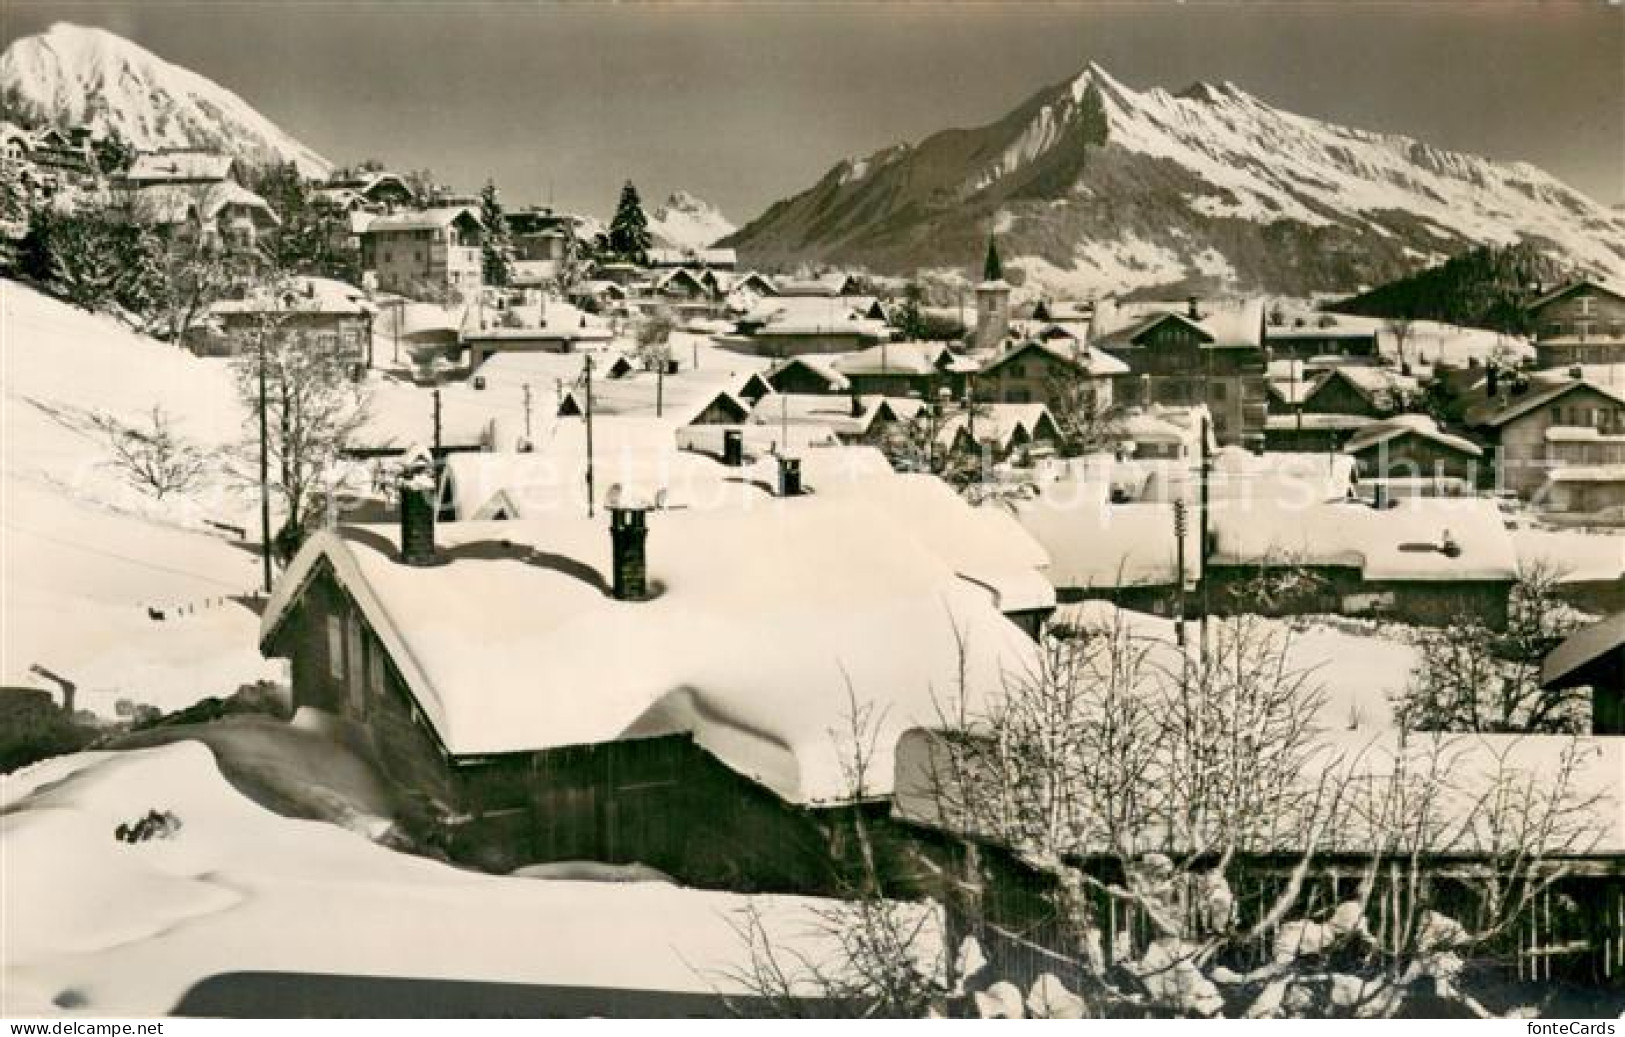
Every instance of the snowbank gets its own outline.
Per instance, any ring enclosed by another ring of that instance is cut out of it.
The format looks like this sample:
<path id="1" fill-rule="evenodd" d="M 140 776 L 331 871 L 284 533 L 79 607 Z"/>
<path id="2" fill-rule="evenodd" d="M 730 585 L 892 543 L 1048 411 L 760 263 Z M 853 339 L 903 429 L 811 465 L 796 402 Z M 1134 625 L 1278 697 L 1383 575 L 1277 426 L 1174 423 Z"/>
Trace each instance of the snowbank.
<path id="1" fill-rule="evenodd" d="M 743 958 L 742 942 L 728 923 L 748 904 L 759 909 L 776 946 L 828 958 L 830 948 L 812 933 L 811 899 L 701 892 L 655 882 L 609 884 L 479 875 L 391 851 L 329 824 L 280 818 L 241 797 L 222 779 L 206 747 L 190 742 L 121 754 L 94 753 L 57 758 L 0 781 L 0 835 L 6 850 L 6 881 L 0 885 L 3 932 L 0 1016 L 59 1016 L 65 1012 L 134 1016 L 163 1015 L 196 981 L 229 971 L 262 970 L 701 992 L 742 992 L 722 974 Z M 114 840 L 113 829 L 154 809 L 176 814 L 182 826 L 175 836 L 131 845 Z"/>

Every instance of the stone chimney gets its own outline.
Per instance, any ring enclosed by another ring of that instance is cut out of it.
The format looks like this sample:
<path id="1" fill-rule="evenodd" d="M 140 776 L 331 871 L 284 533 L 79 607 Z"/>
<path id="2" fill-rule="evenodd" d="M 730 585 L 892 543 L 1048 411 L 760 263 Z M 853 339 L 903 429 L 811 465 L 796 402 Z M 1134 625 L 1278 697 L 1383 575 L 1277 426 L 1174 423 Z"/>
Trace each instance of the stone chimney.
<path id="1" fill-rule="evenodd" d="M 743 431 L 739 429 L 725 429 L 723 433 L 723 465 L 730 467 L 740 467 L 743 463 Z"/>
<path id="2" fill-rule="evenodd" d="M 433 468 L 426 459 L 420 459 L 403 476 L 399 485 L 399 504 L 401 528 L 400 540 L 401 562 L 411 566 L 427 566 L 436 562 L 435 532 L 436 510 L 436 486 Z"/>
<path id="3" fill-rule="evenodd" d="M 779 455 L 779 496 L 784 497 L 793 497 L 801 495 L 803 491 L 800 458 Z"/>
<path id="4" fill-rule="evenodd" d="M 1196 321 L 1201 319 L 1198 296 L 1194 295 L 1190 295 L 1187 299 L 1187 311 L 1186 315 L 1191 321 Z"/>
<path id="5" fill-rule="evenodd" d="M 646 545 L 648 508 L 612 499 L 610 508 L 612 544 L 612 592 L 614 599 L 622 601 L 641 601 L 647 598 L 647 578 Z"/>

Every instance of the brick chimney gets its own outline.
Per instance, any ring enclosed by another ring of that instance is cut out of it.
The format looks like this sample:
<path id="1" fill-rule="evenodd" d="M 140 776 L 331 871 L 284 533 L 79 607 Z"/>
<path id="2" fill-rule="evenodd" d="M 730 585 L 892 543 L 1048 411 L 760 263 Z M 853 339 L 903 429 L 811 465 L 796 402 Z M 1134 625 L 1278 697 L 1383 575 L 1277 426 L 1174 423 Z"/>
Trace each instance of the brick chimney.
<path id="1" fill-rule="evenodd" d="M 401 532 L 400 541 L 402 563 L 412 566 L 427 566 L 436 562 L 435 530 L 436 511 L 434 470 L 426 459 L 421 459 L 403 474 L 399 487 Z"/>
<path id="2" fill-rule="evenodd" d="M 612 595 L 618 601 L 640 601 L 647 598 L 647 571 L 645 542 L 647 534 L 647 507 L 625 504 L 613 499 L 610 507 L 612 543 Z"/>

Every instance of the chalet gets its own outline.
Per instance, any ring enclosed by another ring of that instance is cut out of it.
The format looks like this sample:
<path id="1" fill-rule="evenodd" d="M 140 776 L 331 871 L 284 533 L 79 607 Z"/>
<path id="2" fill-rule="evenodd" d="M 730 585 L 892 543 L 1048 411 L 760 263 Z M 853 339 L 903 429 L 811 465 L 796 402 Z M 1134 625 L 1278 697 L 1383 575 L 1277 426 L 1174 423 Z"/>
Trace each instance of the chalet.
<path id="1" fill-rule="evenodd" d="M 317 193 L 337 195 L 344 194 L 358 199 L 374 212 L 387 212 L 417 204 L 416 192 L 401 175 L 381 170 L 370 170 L 332 177 L 319 189 Z"/>
<path id="2" fill-rule="evenodd" d="M 1446 499 L 1415 497 L 1375 505 L 1352 499 L 1295 501 L 1281 496 L 1261 496 L 1215 506 L 1211 518 L 1214 545 L 1204 574 L 1216 609 L 1269 614 L 1326 613 L 1383 616 L 1417 624 L 1446 625 L 1470 616 L 1495 626 L 1505 623 L 1508 598 L 1519 571 L 1517 556 L 1494 501 L 1478 498 Z M 1259 582 L 1275 590 L 1261 596 Z"/>
<path id="3" fill-rule="evenodd" d="M 477 371 L 489 357 L 501 353 L 525 353 L 529 352 L 572 353 L 605 345 L 613 339 L 613 331 L 601 318 L 590 315 L 568 303 L 543 301 L 539 306 L 516 306 L 499 311 L 474 310 L 469 323 L 462 331 L 461 344 L 466 349 L 469 371 Z"/>
<path id="4" fill-rule="evenodd" d="M 657 271 L 685 267 L 702 270 L 731 271 L 737 267 L 737 252 L 731 248 L 668 248 L 658 247 L 647 250 L 648 266 Z"/>
<path id="5" fill-rule="evenodd" d="M 150 186 L 134 192 L 134 203 L 160 234 L 172 241 L 196 244 L 249 259 L 257 258 L 260 242 L 275 231 L 281 224 L 275 212 L 263 198 L 232 180 L 206 184 Z"/>
<path id="6" fill-rule="evenodd" d="M 200 187 L 220 184 L 230 181 L 242 184 L 242 175 L 238 163 L 230 155 L 204 150 L 188 149 L 166 149 L 137 155 L 121 178 L 125 184 L 138 189 L 155 186 Z"/>
<path id="7" fill-rule="evenodd" d="M 1361 482 L 1429 479 L 1474 487 L 1487 475 L 1482 449 L 1470 440 L 1442 431 L 1431 417 L 1418 414 L 1405 414 L 1368 424 L 1346 441 L 1342 452 L 1355 458 Z"/>
<path id="8" fill-rule="evenodd" d="M 275 291 L 264 291 L 242 298 L 217 301 L 209 307 L 205 329 L 191 345 L 199 355 L 234 355 L 251 346 L 254 334 L 271 322 L 321 351 L 341 358 L 345 365 L 359 372 L 372 365 L 372 333 L 377 309 L 362 290 L 336 280 L 302 276 L 290 278 Z"/>
<path id="9" fill-rule="evenodd" d="M 1200 456 L 1203 436 L 1209 426 L 1204 407 L 1171 408 L 1154 405 L 1148 408 L 1140 407 L 1126 409 L 1112 421 L 1109 433 L 1116 440 L 1119 454 L 1135 459 L 1154 460 L 1193 461 Z"/>
<path id="10" fill-rule="evenodd" d="M 934 399 L 945 388 L 955 400 L 963 396 L 969 375 L 976 371 L 976 363 L 953 352 L 946 344 L 929 342 L 883 342 L 867 349 L 836 357 L 832 364 L 845 379 L 851 391 L 864 395 L 906 396 L 917 395 L 927 399 Z"/>
<path id="11" fill-rule="evenodd" d="M 941 417 L 937 443 L 949 449 L 973 450 L 986 446 L 995 459 L 1003 460 L 1018 452 L 1037 447 L 1053 448 L 1061 441 L 1061 432 L 1047 406 L 1041 403 L 991 403 L 953 409 Z"/>
<path id="12" fill-rule="evenodd" d="M 434 524 L 431 479 L 415 475 L 404 484 L 401 528 L 328 529 L 309 539 L 282 578 L 261 619 L 260 649 L 291 661 L 294 704 L 337 715 L 408 801 L 402 822 L 454 858 L 502 870 L 527 862 L 582 860 L 649 865 L 690 884 L 744 890 L 831 891 L 840 885 L 834 809 L 868 803 L 886 872 L 910 872 L 916 842 L 882 816 L 893 785 L 892 752 L 907 730 L 936 724 L 942 689 L 962 687 L 976 709 L 1002 694 L 1003 675 L 1037 665 L 1031 639 L 1001 614 L 992 594 L 956 573 L 887 513 L 858 499 L 793 498 L 721 512 L 654 512 L 623 494 L 604 521 L 557 514 L 542 520 Z M 860 746 L 873 749 L 860 790 L 842 765 Z M 853 733 L 849 694 L 874 709 L 872 729 Z"/>
<path id="13" fill-rule="evenodd" d="M 1541 666 L 1541 685 L 1550 690 L 1589 687 L 1592 691 L 1592 732 L 1597 735 L 1625 735 L 1625 612 L 1618 612 L 1574 633 L 1548 655 Z"/>
<path id="14" fill-rule="evenodd" d="M 1295 360 L 1318 367 L 1376 365 L 1380 357 L 1377 331 L 1375 327 L 1356 327 L 1327 314 L 1312 321 L 1306 320 L 1300 325 L 1274 325 L 1267 323 L 1263 330 L 1263 341 L 1266 351 L 1272 360 Z"/>
<path id="15" fill-rule="evenodd" d="M 1268 410 L 1265 354 L 1262 348 L 1263 307 L 1258 301 L 1235 305 L 1203 305 L 1193 298 L 1180 310 L 1165 304 L 1117 304 L 1105 300 L 1096 306 L 1089 343 L 1127 365 L 1130 371 L 1117 382 L 1117 402 L 1127 405 L 1160 404 L 1182 406 L 1206 403 L 1212 415 L 1214 434 L 1221 443 L 1263 444 Z"/>
<path id="16" fill-rule="evenodd" d="M 1109 410 L 1115 402 L 1114 381 L 1128 373 L 1129 366 L 1115 357 L 1069 338 L 1047 340 L 1029 339 L 987 360 L 975 376 L 973 393 L 979 401 L 1007 403 L 1045 403 L 1054 406 L 1074 392 L 1081 392 L 1098 411 Z"/>
<path id="17" fill-rule="evenodd" d="M 484 229 L 474 208 L 460 206 L 383 214 L 371 221 L 362 237 L 362 267 L 375 273 L 379 289 L 410 294 L 414 291 L 430 290 L 468 297 L 477 292 L 483 282 L 482 241 Z"/>
<path id="18" fill-rule="evenodd" d="M 775 280 L 778 295 L 783 297 L 834 298 L 859 295 L 864 290 L 861 281 L 856 275 L 837 272 L 811 278 L 779 278 Z"/>
<path id="19" fill-rule="evenodd" d="M 1594 279 L 1584 279 L 1563 285 L 1534 299 L 1525 306 L 1525 312 L 1534 331 L 1537 365 L 1544 368 L 1564 368 L 1579 365 L 1625 364 L 1625 296 L 1619 287 Z"/>
<path id="20" fill-rule="evenodd" d="M 1585 379 L 1564 378 L 1554 381 L 1532 383 L 1518 391 L 1493 397 L 1468 412 L 1465 421 L 1497 442 L 1497 485 L 1526 499 L 1535 499 L 1561 510 L 1596 510 L 1625 502 L 1625 394 Z"/>
<path id="21" fill-rule="evenodd" d="M 851 393 L 853 384 L 838 368 L 835 357 L 807 354 L 786 359 L 773 366 L 765 377 L 775 391 L 799 395 L 828 395 Z"/>
<path id="22" fill-rule="evenodd" d="M 781 359 L 808 354 L 855 352 L 891 338 L 894 332 L 885 322 L 866 315 L 865 311 L 874 300 L 836 297 L 780 297 L 767 298 L 737 322 L 738 335 L 718 339 L 718 344 L 738 352 Z"/>
<path id="23" fill-rule="evenodd" d="M 747 420 L 749 424 L 769 429 L 802 427 L 828 430 L 845 443 L 871 442 L 889 425 L 912 418 L 920 406 L 918 401 L 873 396 L 867 397 L 834 395 L 823 393 L 806 395 L 787 392 L 775 392 L 756 401 Z"/>

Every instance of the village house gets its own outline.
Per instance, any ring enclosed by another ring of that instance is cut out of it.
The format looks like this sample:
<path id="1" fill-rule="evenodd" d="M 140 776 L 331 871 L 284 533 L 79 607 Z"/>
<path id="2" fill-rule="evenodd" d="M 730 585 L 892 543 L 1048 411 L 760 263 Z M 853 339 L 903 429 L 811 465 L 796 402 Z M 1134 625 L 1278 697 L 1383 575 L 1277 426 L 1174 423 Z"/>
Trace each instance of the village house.
<path id="1" fill-rule="evenodd" d="M 416 195 L 412 188 L 401 175 L 383 170 L 371 170 L 334 174 L 316 192 L 318 196 L 334 198 L 355 198 L 373 212 L 386 212 L 416 204 Z"/>
<path id="2" fill-rule="evenodd" d="M 533 206 L 510 211 L 505 214 L 512 253 L 510 284 L 514 287 L 546 287 L 551 285 L 569 260 L 575 257 L 578 250 L 577 233 L 578 218 L 549 208 Z"/>
<path id="3" fill-rule="evenodd" d="M 411 295 L 415 291 L 448 292 L 455 296 L 472 297 L 483 284 L 482 248 L 483 227 L 475 210 L 465 206 L 382 214 L 370 222 L 362 236 L 362 268 L 374 273 L 379 289 Z"/>
<path id="4" fill-rule="evenodd" d="M 718 338 L 718 345 L 747 354 L 781 359 L 808 354 L 851 353 L 892 338 L 895 332 L 883 320 L 873 316 L 874 299 L 833 296 L 780 296 L 762 300 L 758 306 L 737 321 L 737 334 Z"/>
<path id="5" fill-rule="evenodd" d="M 261 291 L 243 298 L 220 300 L 208 307 L 207 318 L 189 344 L 198 355 L 234 355 L 251 346 L 255 335 L 268 327 L 298 337 L 321 352 L 336 356 L 358 374 L 371 366 L 373 358 L 372 335 L 377 309 L 362 290 L 332 279 L 296 275 L 273 291 Z"/>
<path id="6" fill-rule="evenodd" d="M 1115 390 L 1117 402 L 1124 405 L 1160 404 L 1182 406 L 1206 403 L 1212 415 L 1214 436 L 1223 444 L 1264 445 L 1268 411 L 1266 365 L 1262 347 L 1263 307 L 1258 300 L 1237 304 L 1203 304 L 1193 297 L 1182 309 L 1165 304 L 1118 304 L 1106 299 L 1096 305 L 1089 344 L 1128 365 L 1128 374 L 1118 379 Z"/>
<path id="7" fill-rule="evenodd" d="M 1019 404 L 1028 403 L 1061 404 L 1102 412 L 1109 410 L 1115 403 L 1114 381 L 1129 373 L 1128 365 L 1111 355 L 1068 337 L 1047 340 L 1029 339 L 996 354 L 986 360 L 974 377 L 973 394 L 978 401 Z"/>
<path id="8" fill-rule="evenodd" d="M 1563 285 L 1538 297 L 1525 305 L 1525 311 L 1534 333 L 1537 365 L 1543 368 L 1564 368 L 1579 365 L 1625 364 L 1625 295 L 1616 287 L 1599 280 L 1587 278 Z"/>
<path id="9" fill-rule="evenodd" d="M 1061 439 L 1060 428 L 1044 403 L 987 403 L 946 409 L 939 419 L 940 427 L 935 441 L 948 450 L 975 451 L 986 447 L 994 460 L 1002 461 L 1019 454 L 1024 459 L 1037 450 L 1053 451 Z"/>
<path id="10" fill-rule="evenodd" d="M 164 237 L 177 243 L 196 244 L 208 250 L 218 250 L 239 258 L 246 264 L 255 264 L 260 256 L 259 245 L 280 226 L 280 220 L 266 200 L 231 179 L 205 184 L 149 186 L 134 192 L 134 203 L 139 213 Z"/>
<path id="11" fill-rule="evenodd" d="M 1263 344 L 1271 360 L 1294 360 L 1316 367 L 1378 364 L 1380 355 L 1377 329 L 1373 326 L 1356 326 L 1345 318 L 1340 319 L 1329 314 L 1321 314 L 1312 319 L 1304 318 L 1299 322 L 1276 324 L 1266 321 L 1263 331 Z"/>
<path id="12" fill-rule="evenodd" d="M 676 248 L 656 247 L 648 250 L 646 255 L 650 269 L 661 270 L 687 267 L 699 270 L 712 270 L 726 272 L 735 270 L 738 262 L 736 250 L 729 248 Z"/>
<path id="13" fill-rule="evenodd" d="M 1317 612 L 1377 616 L 1426 625 L 1448 625 L 1471 617 L 1497 627 L 1505 622 L 1509 593 L 1519 574 L 1517 554 L 1493 500 L 1411 497 L 1374 504 L 1355 499 L 1295 501 L 1282 496 L 1260 495 L 1216 505 L 1211 518 L 1213 544 L 1205 574 L 1214 608 L 1225 612 L 1285 615 Z"/>
<path id="14" fill-rule="evenodd" d="M 241 184 L 243 179 L 241 168 L 235 159 L 224 153 L 192 148 L 172 148 L 138 154 L 121 178 L 123 184 L 136 189 L 157 186 L 197 187 L 213 185 L 231 181 Z"/>
<path id="15" fill-rule="evenodd" d="M 1272 379 L 1269 386 L 1272 409 L 1266 424 L 1266 449 L 1284 451 L 1336 451 L 1370 424 L 1391 418 L 1410 408 L 1422 393 L 1415 378 L 1384 367 L 1337 366 L 1321 371 L 1306 382 L 1299 381 L 1301 362 L 1289 361 L 1295 377 L 1289 381 Z M 1282 361 L 1272 363 L 1272 370 Z"/>
<path id="16" fill-rule="evenodd" d="M 1496 482 L 1502 489 L 1559 511 L 1593 511 L 1625 503 L 1625 395 L 1599 383 L 1557 375 L 1554 379 L 1502 391 L 1468 412 L 1465 422 L 1496 441 Z"/>
<path id="17" fill-rule="evenodd" d="M 261 620 L 261 651 L 292 662 L 294 705 L 332 712 L 353 731 L 406 801 L 403 822 L 418 838 L 461 860 L 504 871 L 522 863 L 578 860 L 647 864 L 685 883 L 741 890 L 834 891 L 851 848 L 839 840 L 837 807 L 865 802 L 883 872 L 929 880 L 916 862 L 930 847 L 885 821 L 894 747 L 906 730 L 937 724 L 942 690 L 960 689 L 973 706 L 1001 693 L 1004 675 L 1035 665 L 1033 641 L 1001 613 L 992 594 L 960 576 L 883 509 L 856 499 L 795 498 L 727 511 L 654 512 L 627 493 L 600 519 L 558 515 L 544 519 L 435 525 L 427 476 L 404 484 L 401 529 L 333 528 L 311 537 L 284 575 Z M 855 790 L 844 763 L 860 745 L 869 754 L 863 787 Z M 871 728 L 853 733 L 852 702 L 875 706 Z"/>
<path id="18" fill-rule="evenodd" d="M 945 388 L 955 400 L 964 396 L 968 377 L 976 371 L 976 362 L 955 352 L 942 342 L 883 342 L 863 350 L 834 357 L 833 366 L 844 379 L 850 391 L 860 394 L 902 397 L 916 395 L 924 399 L 936 399 Z"/>
<path id="19" fill-rule="evenodd" d="M 1355 458 L 1361 484 L 1399 493 L 1421 492 L 1433 495 L 1459 494 L 1469 492 L 1487 479 L 1490 473 L 1481 448 L 1470 440 L 1442 431 L 1431 417 L 1418 414 L 1405 414 L 1371 423 L 1355 433 L 1344 445 L 1343 452 Z"/>
<path id="20" fill-rule="evenodd" d="M 838 368 L 835 357 L 816 354 L 805 354 L 780 361 L 767 372 L 765 378 L 775 391 L 798 395 L 829 395 L 851 393 L 851 383 Z"/>
<path id="21" fill-rule="evenodd" d="M 487 310 L 482 307 L 472 308 L 461 336 L 461 345 L 466 351 L 467 367 L 470 372 L 477 372 L 489 357 L 502 353 L 545 352 L 552 353 L 572 353 L 608 344 L 615 335 L 601 318 L 590 315 L 569 304 L 542 299 L 536 305 L 515 305 L 502 310 Z"/>
<path id="22" fill-rule="evenodd" d="M 1592 733 L 1596 735 L 1625 735 L 1625 612 L 1617 612 L 1612 615 L 1578 630 L 1552 651 L 1543 662 L 1541 673 L 1542 687 L 1554 691 L 1576 688 L 1590 688 L 1592 692 Z"/>

